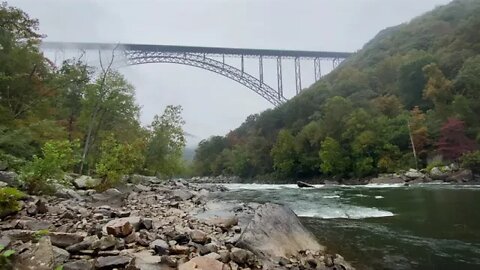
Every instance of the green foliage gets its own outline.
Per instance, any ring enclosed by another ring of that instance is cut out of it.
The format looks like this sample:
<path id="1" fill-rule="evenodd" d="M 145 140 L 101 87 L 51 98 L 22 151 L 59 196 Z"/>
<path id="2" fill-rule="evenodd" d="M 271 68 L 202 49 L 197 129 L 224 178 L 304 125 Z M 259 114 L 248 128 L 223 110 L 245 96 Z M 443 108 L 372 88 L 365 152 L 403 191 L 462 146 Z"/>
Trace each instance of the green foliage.
<path id="1" fill-rule="evenodd" d="M 469 169 L 475 174 L 480 174 L 480 151 L 475 151 L 467 153 L 466 153 L 460 158 L 461 162 L 461 166 L 464 168 Z"/>
<path id="2" fill-rule="evenodd" d="M 103 179 L 99 187 L 100 190 L 105 190 L 120 184 L 122 177 L 131 174 L 143 164 L 144 158 L 142 150 L 143 148 L 143 141 L 138 141 L 131 144 L 121 143 L 115 139 L 115 138 L 112 134 L 102 141 L 101 152 L 99 160 L 96 166 L 96 174 Z"/>
<path id="3" fill-rule="evenodd" d="M 33 235 L 35 240 L 38 241 L 43 237 L 47 236 L 50 232 L 48 229 L 43 229 L 41 230 L 35 231 Z"/>
<path id="4" fill-rule="evenodd" d="M 271 155 L 273 160 L 273 165 L 276 172 L 283 176 L 293 176 L 295 173 L 295 168 L 297 161 L 296 162 L 295 140 L 294 136 L 290 132 L 286 130 L 281 130 L 278 135 L 276 142 L 273 147 L 271 151 Z"/>
<path id="5" fill-rule="evenodd" d="M 9 269 L 13 266 L 12 263 L 11 257 L 15 254 L 15 250 L 9 249 L 5 249 L 5 247 L 1 245 L 0 246 L 0 265 L 1 269 Z"/>
<path id="6" fill-rule="evenodd" d="M 328 137 L 322 142 L 319 154 L 321 161 L 321 169 L 323 173 L 333 175 L 343 175 L 347 172 L 350 165 L 350 161 L 346 153 L 339 143 L 334 138 Z"/>
<path id="7" fill-rule="evenodd" d="M 183 151 L 185 147 L 186 141 L 183 129 L 185 122 L 181 115 L 182 107 L 169 105 L 165 109 L 164 113 L 160 116 L 155 116 L 151 126 L 151 134 L 147 144 L 145 167 L 152 173 L 170 177 L 180 173 L 184 170 L 183 155 Z"/>
<path id="8" fill-rule="evenodd" d="M 20 210 L 20 205 L 18 201 L 19 200 L 25 197 L 25 194 L 24 194 L 20 191 L 14 188 L 8 187 L 3 187 L 5 188 L 0 188 L 0 218 L 2 218 L 8 215 L 16 212 Z"/>
<path id="9" fill-rule="evenodd" d="M 33 194 L 38 194 L 49 193 L 53 191 L 53 186 L 55 183 L 62 184 L 66 184 L 64 181 L 64 175 L 66 171 L 71 170 L 74 164 L 78 162 L 78 156 L 75 154 L 78 153 L 78 142 L 70 142 L 66 140 L 60 141 L 50 141 L 44 144 L 42 148 L 42 156 L 34 156 L 32 161 L 27 163 L 21 170 L 20 178 L 23 182 L 27 191 Z"/>

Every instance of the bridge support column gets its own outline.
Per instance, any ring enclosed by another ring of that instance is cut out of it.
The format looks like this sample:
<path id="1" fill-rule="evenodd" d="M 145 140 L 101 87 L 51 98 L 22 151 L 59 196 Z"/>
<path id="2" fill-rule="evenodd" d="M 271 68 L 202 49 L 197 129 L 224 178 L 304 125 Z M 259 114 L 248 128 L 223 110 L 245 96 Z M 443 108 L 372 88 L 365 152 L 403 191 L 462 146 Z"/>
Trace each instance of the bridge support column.
<path id="1" fill-rule="evenodd" d="M 295 59 L 295 72 L 296 90 L 296 94 L 299 94 L 302 88 L 301 83 L 301 75 L 300 60 L 297 56 Z"/>
<path id="2" fill-rule="evenodd" d="M 321 79 L 321 67 L 320 58 L 315 58 L 314 61 L 314 69 L 315 81 L 317 81 Z"/>
<path id="3" fill-rule="evenodd" d="M 261 56 L 259 56 L 259 76 L 260 82 L 262 85 L 264 80 L 263 73 L 263 57 Z"/>
<path id="4" fill-rule="evenodd" d="M 244 69 L 244 57 L 245 56 L 241 55 L 241 69 L 242 75 L 243 77 Z"/>
<path id="5" fill-rule="evenodd" d="M 278 92 L 278 96 L 279 98 L 283 97 L 283 84 L 282 67 L 282 63 L 280 55 L 278 58 L 277 56 L 277 76 Z"/>

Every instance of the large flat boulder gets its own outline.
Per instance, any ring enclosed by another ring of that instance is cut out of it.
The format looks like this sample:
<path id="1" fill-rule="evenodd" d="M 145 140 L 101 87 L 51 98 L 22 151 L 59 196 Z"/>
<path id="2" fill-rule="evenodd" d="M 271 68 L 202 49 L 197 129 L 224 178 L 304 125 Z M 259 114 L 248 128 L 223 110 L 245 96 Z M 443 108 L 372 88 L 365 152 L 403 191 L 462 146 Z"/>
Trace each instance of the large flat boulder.
<path id="1" fill-rule="evenodd" d="M 300 250 L 323 251 L 324 247 L 319 244 L 314 237 L 302 224 L 294 212 L 287 207 L 276 204 L 268 203 L 258 207 L 252 219 L 244 231 L 236 245 L 240 247 L 251 251 L 257 255 L 264 258 L 285 257 L 297 254 Z"/>

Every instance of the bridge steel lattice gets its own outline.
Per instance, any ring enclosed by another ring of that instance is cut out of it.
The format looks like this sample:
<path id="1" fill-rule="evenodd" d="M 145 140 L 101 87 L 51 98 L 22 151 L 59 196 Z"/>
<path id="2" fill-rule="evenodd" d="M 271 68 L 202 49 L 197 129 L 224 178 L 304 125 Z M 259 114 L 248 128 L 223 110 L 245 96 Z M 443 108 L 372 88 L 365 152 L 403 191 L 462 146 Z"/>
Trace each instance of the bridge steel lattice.
<path id="1" fill-rule="evenodd" d="M 159 45 L 125 44 L 92 43 L 43 42 L 41 46 L 42 49 L 49 50 L 69 50 L 74 49 L 86 51 L 89 50 L 114 50 L 124 53 L 124 59 L 127 65 L 137 65 L 149 63 L 172 63 L 192 66 L 211 71 L 238 82 L 257 93 L 271 103 L 276 106 L 280 105 L 286 101 L 283 92 L 283 86 L 282 59 L 293 59 L 295 66 L 295 73 L 296 95 L 302 90 L 301 73 L 301 60 L 313 60 L 314 77 L 317 82 L 321 77 L 321 61 L 331 61 L 334 69 L 342 61 L 350 56 L 352 53 L 341 52 L 303 51 L 226 48 Z M 264 59 L 276 59 L 277 73 L 277 87 L 275 89 L 264 82 Z M 245 72 L 245 58 L 258 60 L 258 77 Z M 236 58 L 240 59 L 239 68 L 230 65 L 225 62 L 225 58 Z"/>

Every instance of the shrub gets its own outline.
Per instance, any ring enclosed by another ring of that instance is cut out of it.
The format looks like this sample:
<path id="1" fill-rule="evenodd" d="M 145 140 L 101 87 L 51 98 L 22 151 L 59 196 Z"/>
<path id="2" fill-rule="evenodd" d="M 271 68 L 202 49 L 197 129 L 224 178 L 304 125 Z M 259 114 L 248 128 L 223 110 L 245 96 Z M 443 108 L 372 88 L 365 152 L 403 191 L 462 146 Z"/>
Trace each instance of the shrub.
<path id="1" fill-rule="evenodd" d="M 0 188 L 0 218 L 2 218 L 16 212 L 20 210 L 20 205 L 18 201 L 19 200 L 25 197 L 25 194 L 18 190 L 14 188 L 8 187 L 3 187 L 5 188 Z"/>
<path id="2" fill-rule="evenodd" d="M 480 174 L 480 151 L 473 151 L 475 152 L 470 152 L 463 155 L 460 160 L 461 160 L 461 166 L 466 169 L 470 169 L 475 174 Z"/>
<path id="3" fill-rule="evenodd" d="M 64 177 L 65 175 L 65 171 L 71 168 L 78 160 L 75 154 L 75 149 L 78 148 L 78 142 L 70 142 L 66 140 L 62 140 L 60 141 L 50 141 L 44 144 L 42 151 L 43 157 L 34 156 L 32 161 L 26 164 L 22 169 L 20 174 L 20 178 L 23 182 L 27 191 L 33 194 L 42 194 L 54 192 L 54 184 L 57 183 L 65 185 Z"/>
<path id="4" fill-rule="evenodd" d="M 116 140 L 111 134 L 103 142 L 101 146 L 101 151 L 100 158 L 96 166 L 96 172 L 99 177 L 102 178 L 102 182 L 98 187 L 99 190 L 105 190 L 119 184 L 123 176 L 133 173 L 135 169 L 142 165 L 144 161 L 144 157 L 140 146 L 141 142 L 139 141 L 131 144 L 121 143 Z"/>

